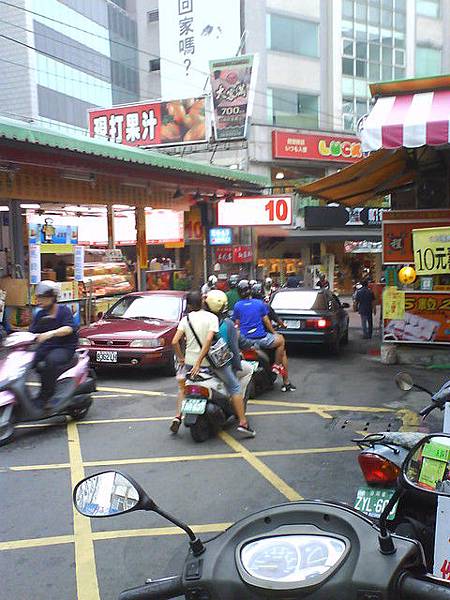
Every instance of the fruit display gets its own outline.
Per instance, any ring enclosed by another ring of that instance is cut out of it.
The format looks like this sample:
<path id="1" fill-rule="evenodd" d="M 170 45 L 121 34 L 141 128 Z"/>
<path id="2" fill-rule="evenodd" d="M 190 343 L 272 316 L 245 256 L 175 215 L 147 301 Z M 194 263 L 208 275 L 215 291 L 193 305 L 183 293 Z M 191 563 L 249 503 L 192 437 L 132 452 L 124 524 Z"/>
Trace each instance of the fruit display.
<path id="1" fill-rule="evenodd" d="M 205 98 L 193 98 L 191 99 L 179 100 L 167 102 L 161 104 L 161 114 L 163 123 L 161 129 L 161 143 L 196 142 L 205 141 L 206 136 L 205 121 Z"/>

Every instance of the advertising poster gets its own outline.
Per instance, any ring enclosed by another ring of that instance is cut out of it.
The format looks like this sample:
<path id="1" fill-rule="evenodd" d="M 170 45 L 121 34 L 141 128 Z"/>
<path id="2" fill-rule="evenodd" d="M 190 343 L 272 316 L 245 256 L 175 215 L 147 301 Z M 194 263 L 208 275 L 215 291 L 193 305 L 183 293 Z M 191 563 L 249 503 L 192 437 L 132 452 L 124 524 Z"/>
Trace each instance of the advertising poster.
<path id="1" fill-rule="evenodd" d="M 40 244 L 29 244 L 29 270 L 30 284 L 34 285 L 38 284 L 41 280 L 41 259 Z"/>
<path id="2" fill-rule="evenodd" d="M 82 281 L 84 277 L 84 267 L 85 257 L 84 252 L 85 250 L 83 246 L 76 246 L 74 254 L 74 277 L 75 281 Z"/>
<path id="3" fill-rule="evenodd" d="M 450 221 L 450 209 L 433 209 L 434 210 L 398 211 L 386 211 L 383 213 L 382 228 L 383 250 L 383 264 L 389 264 L 414 263 L 413 239 L 412 234 L 413 230 L 447 226 Z"/>
<path id="4" fill-rule="evenodd" d="M 389 318 L 384 312 L 384 327 L 383 342 L 441 343 L 450 344 L 450 298 L 448 294 L 431 292 L 405 292 L 405 310 L 403 318 Z"/>
<path id="5" fill-rule="evenodd" d="M 139 147 L 176 145 L 192 143 L 199 143 L 207 141 L 208 135 L 206 123 L 206 101 L 204 96 L 160 102 L 149 102 L 119 106 L 112 108 L 96 109 L 88 111 L 90 136 L 129 146 Z"/>
<path id="6" fill-rule="evenodd" d="M 413 242 L 415 266 L 416 273 L 419 275 L 433 275 L 450 274 L 450 227 L 439 227 L 435 228 L 413 230 Z"/>
<path id="7" fill-rule="evenodd" d="M 252 79 L 254 79 L 255 59 L 254 55 L 246 55 L 223 60 L 210 61 L 211 82 L 213 105 L 213 119 L 215 136 L 215 140 L 223 140 L 242 139 L 246 138 L 248 117 L 251 112 L 252 96 Z"/>
<path id="8" fill-rule="evenodd" d="M 276 130 L 272 132 L 272 156 L 276 159 L 319 160 L 323 161 L 355 163 L 363 157 L 360 140 L 355 136 L 349 136 L 314 134 L 301 134 Z"/>
<path id="9" fill-rule="evenodd" d="M 241 31 L 240 14 L 241 0 L 226 0 L 218 11 L 217 2 L 209 0 L 165 0 L 159 3 L 159 17 L 160 31 L 165 31 L 160 40 L 161 97 L 165 99 L 171 98 L 199 96 L 207 90 L 209 75 L 209 61 L 217 58 L 236 55 L 240 44 Z"/>
<path id="10" fill-rule="evenodd" d="M 52 217 L 44 217 L 41 222 L 28 223 L 28 235 L 30 244 L 55 245 L 76 245 L 78 242 L 78 227 L 75 225 L 58 224 Z"/>
<path id="11" fill-rule="evenodd" d="M 383 300 L 382 304 L 383 308 L 383 319 L 403 319 L 405 312 L 405 292 L 394 287 L 388 286 L 383 293 Z"/>

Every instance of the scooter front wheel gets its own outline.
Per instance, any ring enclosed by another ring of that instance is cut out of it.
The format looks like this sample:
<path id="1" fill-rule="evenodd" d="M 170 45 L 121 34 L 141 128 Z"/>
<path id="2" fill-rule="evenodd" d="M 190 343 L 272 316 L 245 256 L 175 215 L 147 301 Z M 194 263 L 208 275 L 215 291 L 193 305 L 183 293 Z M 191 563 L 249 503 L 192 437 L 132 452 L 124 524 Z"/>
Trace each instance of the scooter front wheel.
<path id="1" fill-rule="evenodd" d="M 88 414 L 90 406 L 85 406 L 87 407 L 78 408 L 74 408 L 69 411 L 68 412 L 69 416 L 73 418 L 75 420 L 81 420 Z"/>
<path id="2" fill-rule="evenodd" d="M 14 409 L 13 405 L 9 404 L 0 408 L 0 446 L 8 444 L 12 439 L 14 435 L 15 430 L 14 421 Z"/>

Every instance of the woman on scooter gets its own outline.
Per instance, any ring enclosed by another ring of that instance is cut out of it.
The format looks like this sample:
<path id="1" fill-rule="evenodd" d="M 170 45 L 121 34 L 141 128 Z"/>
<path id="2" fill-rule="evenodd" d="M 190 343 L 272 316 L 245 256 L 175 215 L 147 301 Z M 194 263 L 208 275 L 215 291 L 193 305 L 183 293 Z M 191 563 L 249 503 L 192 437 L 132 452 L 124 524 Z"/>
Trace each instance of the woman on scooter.
<path id="1" fill-rule="evenodd" d="M 68 306 L 57 304 L 59 287 L 55 282 L 48 280 L 38 284 L 36 288 L 36 298 L 40 309 L 36 314 L 30 327 L 30 332 L 38 334 L 37 341 L 39 345 L 33 366 L 40 364 L 41 384 L 41 389 L 38 399 L 45 408 L 50 408 L 50 400 L 54 392 L 57 377 L 62 367 L 70 362 L 75 354 L 78 340 L 77 330 L 72 313 Z"/>

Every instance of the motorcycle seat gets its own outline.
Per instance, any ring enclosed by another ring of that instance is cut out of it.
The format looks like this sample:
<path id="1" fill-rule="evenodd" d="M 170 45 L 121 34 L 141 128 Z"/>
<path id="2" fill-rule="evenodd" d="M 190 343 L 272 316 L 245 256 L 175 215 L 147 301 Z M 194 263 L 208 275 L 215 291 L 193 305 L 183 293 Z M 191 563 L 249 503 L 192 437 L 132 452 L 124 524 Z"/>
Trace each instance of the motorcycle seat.
<path id="1" fill-rule="evenodd" d="M 409 450 L 415 447 L 426 435 L 426 434 L 418 432 L 380 432 L 379 436 L 383 436 L 380 440 L 381 443 L 396 445 L 405 449 Z"/>

